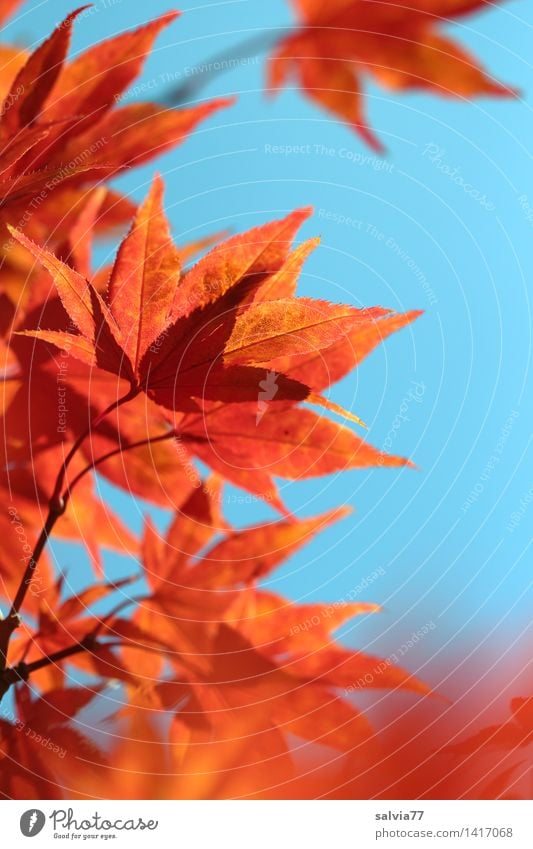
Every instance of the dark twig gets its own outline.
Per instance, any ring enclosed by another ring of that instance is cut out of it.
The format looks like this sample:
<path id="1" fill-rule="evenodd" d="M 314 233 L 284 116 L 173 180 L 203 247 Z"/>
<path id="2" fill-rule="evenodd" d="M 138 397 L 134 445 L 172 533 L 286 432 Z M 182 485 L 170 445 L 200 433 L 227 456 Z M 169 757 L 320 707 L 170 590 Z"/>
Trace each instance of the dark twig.
<path id="1" fill-rule="evenodd" d="M 199 69 L 205 68 L 206 70 L 187 80 L 169 91 L 164 99 L 165 103 L 173 106 L 177 106 L 194 100 L 201 91 L 216 77 L 235 68 L 235 63 L 243 59 L 252 57 L 265 52 L 277 42 L 280 37 L 288 34 L 286 29 L 278 29 L 270 33 L 263 31 L 248 38 L 235 47 L 214 54 L 205 62 L 198 65 Z"/>
<path id="2" fill-rule="evenodd" d="M 97 653 L 99 648 L 121 648 L 130 642 L 126 640 L 117 640 L 105 642 L 98 642 L 96 637 L 97 627 L 79 642 L 49 655 L 44 656 L 30 663 L 20 662 L 15 666 L 4 670 L 0 673 L 0 701 L 12 686 L 23 681 L 27 681 L 32 673 L 51 665 L 58 663 L 68 658 L 84 652 Z M 162 651 L 160 647 L 134 643 L 135 649 L 158 654 Z"/>
<path id="3" fill-rule="evenodd" d="M 31 663 L 21 662 L 15 666 L 4 670 L 0 675 L 0 701 L 9 689 L 15 684 L 21 681 L 26 681 L 31 673 L 58 662 L 76 654 L 86 651 L 95 650 L 98 646 L 93 635 L 91 633 L 78 643 L 49 655 Z"/>
<path id="4" fill-rule="evenodd" d="M 49 503 L 49 508 L 47 517 L 29 561 L 24 572 L 7 618 L 0 620 L 0 673 L 6 669 L 8 648 L 11 637 L 18 626 L 20 621 L 20 612 L 40 558 L 56 523 L 59 518 L 65 511 L 68 495 L 66 501 L 62 493 L 69 464 L 82 444 L 92 431 L 108 414 L 135 397 L 139 392 L 138 387 L 132 387 L 125 395 L 113 402 L 94 419 L 89 426 L 74 442 L 64 460 L 56 479 L 53 493 Z M 2 694 L 0 687 L 0 699 Z"/>

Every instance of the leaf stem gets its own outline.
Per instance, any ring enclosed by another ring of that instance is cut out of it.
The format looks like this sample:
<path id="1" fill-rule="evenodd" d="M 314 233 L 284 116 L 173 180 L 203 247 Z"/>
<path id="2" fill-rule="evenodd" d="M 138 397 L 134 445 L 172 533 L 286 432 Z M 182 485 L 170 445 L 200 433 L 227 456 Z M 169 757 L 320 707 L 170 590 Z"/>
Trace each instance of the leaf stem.
<path id="1" fill-rule="evenodd" d="M 67 470 L 70 463 L 84 441 L 90 434 L 101 422 L 107 415 L 117 409 L 128 401 L 133 399 L 139 392 L 138 387 L 133 387 L 123 396 L 115 400 L 96 417 L 85 430 L 77 437 L 66 456 L 56 480 L 54 490 L 50 502 L 51 506 L 56 501 L 64 512 L 61 496 Z"/>
<path id="2" fill-rule="evenodd" d="M 101 464 L 112 457 L 138 447 L 154 444 L 172 438 L 176 435 L 174 431 L 168 431 L 154 438 L 148 438 L 131 443 L 126 444 L 110 451 L 94 460 L 80 471 L 69 484 L 67 489 L 63 497 L 66 502 L 72 490 L 84 475 L 91 471 Z"/>
<path id="3" fill-rule="evenodd" d="M 115 618 L 122 610 L 133 604 L 138 604 L 141 602 L 149 600 L 150 596 L 138 596 L 134 597 L 128 598 L 117 604 L 111 611 L 101 618 L 91 633 L 94 639 L 97 637 L 102 629 L 106 626 L 108 622 Z"/>

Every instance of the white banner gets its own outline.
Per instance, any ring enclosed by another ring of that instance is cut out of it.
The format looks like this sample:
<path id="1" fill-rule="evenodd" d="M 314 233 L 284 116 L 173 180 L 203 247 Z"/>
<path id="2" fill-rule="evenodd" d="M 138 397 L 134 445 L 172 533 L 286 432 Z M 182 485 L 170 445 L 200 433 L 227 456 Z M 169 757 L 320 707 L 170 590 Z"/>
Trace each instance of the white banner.
<path id="1" fill-rule="evenodd" d="M 508 801 L 494 802 L 437 801 L 425 802 L 385 801 L 283 801 L 279 802 L 213 801 L 112 801 L 88 802 L 4 801 L 0 810 L 2 847 L 59 847 L 67 841 L 85 845 L 128 847 L 184 847 L 188 849 L 289 849 L 299 847 L 306 849 L 366 849 L 370 847 L 405 847 L 409 849 L 433 849 L 449 847 L 503 847 L 507 849 L 533 849 L 533 802 Z"/>

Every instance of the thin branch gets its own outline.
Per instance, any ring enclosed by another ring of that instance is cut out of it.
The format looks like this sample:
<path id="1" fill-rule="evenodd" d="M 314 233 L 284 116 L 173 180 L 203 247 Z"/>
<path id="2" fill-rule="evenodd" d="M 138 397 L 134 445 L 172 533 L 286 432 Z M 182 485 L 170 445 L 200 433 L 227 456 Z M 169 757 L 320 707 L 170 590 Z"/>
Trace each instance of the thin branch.
<path id="1" fill-rule="evenodd" d="M 174 438 L 186 442 L 188 441 L 200 443 L 204 443 L 208 441 L 205 437 L 191 437 L 187 434 L 178 434 L 174 429 L 154 437 L 148 438 L 131 443 L 122 444 L 118 447 L 95 459 L 79 472 L 68 485 L 62 496 L 65 507 L 73 489 L 84 476 L 112 457 L 136 448 L 154 444 Z"/>
<path id="2" fill-rule="evenodd" d="M 169 105 L 178 106 L 195 99 L 200 92 L 215 78 L 225 72 L 234 69 L 236 62 L 265 52 L 277 42 L 279 38 L 290 33 L 286 28 L 274 30 L 268 34 L 263 31 L 246 39 L 238 46 L 216 53 L 203 63 L 196 66 L 199 70 L 196 76 L 169 90 L 163 101 Z"/>
<path id="3" fill-rule="evenodd" d="M 91 633 L 78 643 L 47 656 L 44 656 L 38 660 L 28 664 L 20 664 L 17 666 L 22 666 L 24 674 L 28 676 L 33 672 L 37 671 L 49 665 L 54 664 L 79 653 L 96 650 L 99 646 Z"/>
<path id="4" fill-rule="evenodd" d="M 40 558 L 58 518 L 65 512 L 66 502 L 62 495 L 62 491 L 68 466 L 81 445 L 91 432 L 108 414 L 135 397 L 140 390 L 134 386 L 125 395 L 113 402 L 94 419 L 89 426 L 75 441 L 66 456 L 57 477 L 52 496 L 50 500 L 48 514 L 31 557 L 26 567 L 10 610 L 7 619 L 0 621 L 0 666 L 3 671 L 6 665 L 7 652 L 10 639 L 13 632 L 19 625 L 19 614 Z"/>
<path id="5" fill-rule="evenodd" d="M 18 626 L 18 615 L 34 573 L 36 567 L 53 528 L 57 520 L 61 514 L 50 509 L 45 524 L 42 529 L 30 559 L 28 563 L 10 610 L 7 621 L 11 620 L 14 628 Z"/>
<path id="6" fill-rule="evenodd" d="M 3 697 L 13 685 L 21 681 L 26 681 L 31 673 L 39 670 L 49 665 L 54 664 L 69 657 L 82 652 L 95 649 L 99 646 L 95 641 L 93 635 L 88 635 L 78 643 L 28 664 L 23 661 L 19 662 L 16 666 L 6 669 L 0 674 L 0 702 Z"/>
<path id="7" fill-rule="evenodd" d="M 22 661 L 15 666 L 4 670 L 0 673 L 0 701 L 12 686 L 22 681 L 27 681 L 31 674 L 50 665 L 60 662 L 68 658 L 87 651 L 97 653 L 99 648 L 121 648 L 129 644 L 133 645 L 136 649 L 158 654 L 162 651 L 160 647 L 139 644 L 126 640 L 118 640 L 101 643 L 96 640 L 96 628 L 79 642 L 68 647 L 29 663 Z"/>

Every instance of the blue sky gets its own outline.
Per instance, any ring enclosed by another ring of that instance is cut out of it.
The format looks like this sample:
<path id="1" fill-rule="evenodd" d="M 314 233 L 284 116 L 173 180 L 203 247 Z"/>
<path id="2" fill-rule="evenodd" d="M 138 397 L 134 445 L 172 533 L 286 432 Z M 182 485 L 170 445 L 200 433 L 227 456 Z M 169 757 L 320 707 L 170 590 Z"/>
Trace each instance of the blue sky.
<path id="1" fill-rule="evenodd" d="M 354 621 L 344 632 L 348 643 L 387 657 L 428 622 L 436 626 L 405 655 L 404 665 L 453 696 L 485 673 L 510 644 L 519 643 L 498 669 L 499 686 L 516 694 L 527 681 L 520 672 L 531 611 L 531 520 L 532 516 L 531 395 L 527 396 L 531 346 L 528 286 L 532 268 L 533 188 L 530 181 L 531 90 L 529 2 L 510 2 L 448 29 L 498 77 L 522 90 L 517 100 L 484 99 L 469 103 L 419 95 L 396 96 L 370 85 L 367 91 L 370 122 L 388 150 L 384 158 L 377 157 L 350 131 L 289 89 L 273 100 L 263 96 L 264 61 L 253 61 L 211 81 L 198 97 L 237 94 L 237 105 L 215 116 L 180 148 L 120 179 L 116 184 L 140 201 L 156 168 L 166 176 L 167 210 L 178 242 L 228 227 L 236 232 L 311 203 L 316 211 L 301 233 L 304 238 L 320 233 L 323 243 L 308 261 L 301 279 L 300 293 L 361 305 L 425 310 L 425 316 L 382 346 L 352 375 L 332 390 L 331 398 L 357 412 L 370 426 L 369 439 L 379 447 L 392 438 L 394 452 L 410 456 L 419 469 L 357 471 L 282 487 L 291 509 L 305 517 L 345 502 L 356 509 L 353 515 L 312 542 L 269 581 L 271 588 L 302 600 L 339 600 L 379 568 L 383 572 L 359 596 L 383 605 L 384 613 Z M 291 11 L 283 0 L 195 3 L 161 36 L 144 72 L 148 99 L 163 99 L 170 78 L 183 79 L 198 64 L 260 30 L 291 24 Z M 145 4 L 100 0 L 77 23 L 74 50 L 133 26 L 170 8 L 161 0 Z M 32 43 L 41 39 L 73 6 L 72 2 L 30 2 L 5 35 Z M 136 529 L 145 507 L 104 486 L 103 491 Z M 265 506 L 231 504 L 230 517 L 240 525 L 271 515 Z M 89 576 L 81 554 L 63 546 L 57 548 L 59 562 L 84 578 Z M 130 572 L 129 565 L 107 558 L 109 573 Z M 115 246 L 107 246 L 97 257 L 104 262 Z M 298 148 L 299 152 L 272 152 L 275 146 Z"/>

